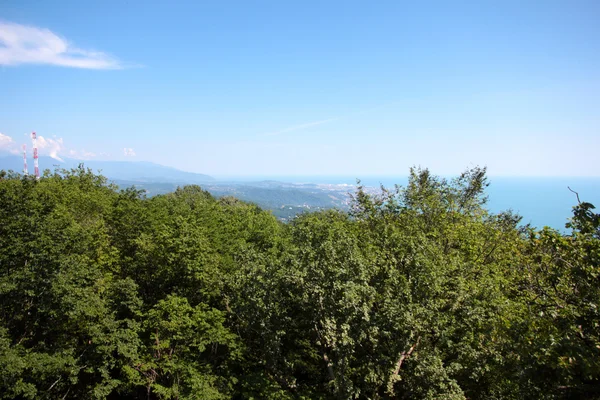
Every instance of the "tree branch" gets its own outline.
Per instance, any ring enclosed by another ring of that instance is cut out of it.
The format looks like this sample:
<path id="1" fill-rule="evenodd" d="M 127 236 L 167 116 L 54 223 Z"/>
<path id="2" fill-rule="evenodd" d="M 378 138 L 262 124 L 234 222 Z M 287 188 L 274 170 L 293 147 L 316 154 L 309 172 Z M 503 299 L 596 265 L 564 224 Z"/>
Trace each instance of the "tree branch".
<path id="1" fill-rule="evenodd" d="M 393 394 L 393 386 L 395 382 L 399 379 L 399 373 L 403 363 L 413 352 L 418 345 L 420 341 L 421 336 L 419 336 L 414 344 L 410 347 L 408 351 L 405 351 L 401 353 L 393 371 L 388 381 L 387 389 L 389 394 Z"/>
<path id="2" fill-rule="evenodd" d="M 578 192 L 577 192 L 573 190 L 568 186 L 567 185 L 568 190 L 576 194 L 577 200 L 580 205 L 581 203 Z"/>
<path id="3" fill-rule="evenodd" d="M 419 336 L 416 341 L 410 348 L 407 352 L 402 352 L 398 361 L 395 369 L 393 375 L 398 375 L 402 365 L 403 361 L 407 359 L 412 353 L 419 343 L 421 337 Z"/>
<path id="4" fill-rule="evenodd" d="M 48 388 L 47 392 L 48 390 L 48 392 L 52 390 L 52 389 L 62 378 L 62 376 L 61 376 Z"/>

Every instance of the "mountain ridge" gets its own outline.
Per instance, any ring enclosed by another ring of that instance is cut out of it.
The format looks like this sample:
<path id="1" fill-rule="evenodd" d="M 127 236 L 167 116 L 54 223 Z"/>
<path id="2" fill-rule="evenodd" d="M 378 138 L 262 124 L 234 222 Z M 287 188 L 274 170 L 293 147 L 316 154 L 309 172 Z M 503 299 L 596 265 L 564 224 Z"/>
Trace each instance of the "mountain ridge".
<path id="1" fill-rule="evenodd" d="M 129 180 L 133 180 L 141 182 L 158 182 L 199 183 L 214 182 L 216 179 L 209 175 L 184 171 L 175 168 L 146 161 L 115 161 L 83 160 L 64 158 L 63 161 L 47 156 L 40 156 L 39 161 L 41 171 L 48 169 L 62 168 L 69 169 L 78 167 L 81 164 L 97 173 L 100 173 L 110 179 Z M 8 155 L 0 158 L 0 170 L 12 170 L 18 172 L 22 172 L 23 166 L 23 157 Z M 32 160 L 28 160 L 30 173 L 32 168 Z"/>

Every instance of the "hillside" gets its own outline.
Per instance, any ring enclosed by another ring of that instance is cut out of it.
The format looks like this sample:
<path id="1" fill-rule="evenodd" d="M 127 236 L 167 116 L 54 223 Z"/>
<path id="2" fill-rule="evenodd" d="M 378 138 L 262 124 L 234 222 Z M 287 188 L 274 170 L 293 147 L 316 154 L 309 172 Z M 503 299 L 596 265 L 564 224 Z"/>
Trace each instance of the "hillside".
<path id="1" fill-rule="evenodd" d="M 256 204 L 265 210 L 269 210 L 282 221 L 287 221 L 299 214 L 305 212 L 335 208 L 342 209 L 347 209 L 351 194 L 356 188 L 352 186 L 336 185 L 294 184 L 274 181 L 242 182 L 223 182 L 215 181 L 201 184 L 202 188 L 218 198 L 227 197 L 234 197 L 247 202 Z M 175 191 L 181 184 L 176 182 L 147 182 L 120 180 L 113 181 L 121 187 L 133 186 L 144 191 L 149 196 L 164 194 Z"/>
<path id="2" fill-rule="evenodd" d="M 112 161 L 80 160 L 65 158 L 63 162 L 47 156 L 41 156 L 39 159 L 40 171 L 48 169 L 52 171 L 56 168 L 63 168 L 68 169 L 75 168 L 82 163 L 87 167 L 98 173 L 99 172 L 110 179 L 143 182 L 167 182 L 186 183 L 190 184 L 197 183 L 202 183 L 214 181 L 214 178 L 207 175 L 182 171 L 177 169 L 149 162 L 135 161 Z M 0 158 L 0 170 L 13 170 L 19 172 L 23 171 L 23 161 L 21 157 L 17 156 L 5 156 Z M 30 174 L 33 169 L 32 160 L 28 160 Z"/>

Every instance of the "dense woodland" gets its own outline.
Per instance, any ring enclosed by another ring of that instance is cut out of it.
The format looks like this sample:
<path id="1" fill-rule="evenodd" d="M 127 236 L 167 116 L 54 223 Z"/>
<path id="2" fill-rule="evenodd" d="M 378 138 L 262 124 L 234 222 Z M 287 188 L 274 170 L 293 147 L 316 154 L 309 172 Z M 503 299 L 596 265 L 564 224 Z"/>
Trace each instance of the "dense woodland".
<path id="1" fill-rule="evenodd" d="M 121 190 L 82 167 L 69 171 L 46 172 L 40 180 L 4 172 L 0 173 L 0 398 L 15 399 L 515 399 L 600 398 L 600 218 L 591 204 L 574 199 L 574 212 L 566 234 L 547 228 L 522 227 L 513 213 L 491 214 L 486 208 L 486 171 L 475 167 L 453 180 L 439 178 L 422 169 L 412 169 L 408 186 L 369 195 L 359 187 L 348 213 L 334 210 L 303 214 L 286 225 L 256 206 L 231 198 L 216 199 L 196 185 L 184 187 L 172 193 L 148 198 L 134 189 Z"/>

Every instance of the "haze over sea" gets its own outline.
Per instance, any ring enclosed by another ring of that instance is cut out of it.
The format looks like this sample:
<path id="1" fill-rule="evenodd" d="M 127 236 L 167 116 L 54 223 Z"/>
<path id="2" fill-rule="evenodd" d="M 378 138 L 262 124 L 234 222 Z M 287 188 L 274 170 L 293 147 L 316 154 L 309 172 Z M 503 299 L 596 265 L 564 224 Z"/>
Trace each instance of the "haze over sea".
<path id="1" fill-rule="evenodd" d="M 495 213 L 507 210 L 511 210 L 523 217 L 522 223 L 540 227 L 547 226 L 566 232 L 565 224 L 572 215 L 572 207 L 577 204 L 577 196 L 569 190 L 568 187 L 577 192 L 581 201 L 591 203 L 600 209 L 600 177 L 505 177 L 493 176 L 489 178 L 490 184 L 486 191 L 489 197 L 488 208 Z M 270 180 L 293 183 L 336 184 L 356 185 L 356 177 L 344 176 L 247 176 L 245 177 L 223 177 L 219 179 L 242 182 L 247 181 Z M 407 182 L 407 176 L 364 176 L 359 178 L 364 186 L 375 187 L 382 185 L 392 188 L 396 183 L 404 187 Z"/>

